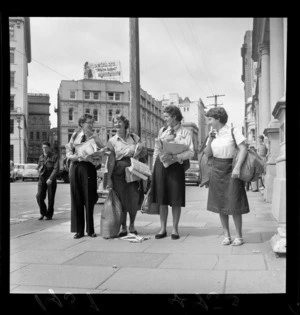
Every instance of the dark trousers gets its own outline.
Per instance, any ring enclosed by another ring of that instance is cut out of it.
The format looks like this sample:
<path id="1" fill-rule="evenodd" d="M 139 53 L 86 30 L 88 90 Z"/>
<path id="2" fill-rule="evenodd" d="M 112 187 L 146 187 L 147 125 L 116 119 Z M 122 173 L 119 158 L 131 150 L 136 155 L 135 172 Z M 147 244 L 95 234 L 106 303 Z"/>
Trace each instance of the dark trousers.
<path id="1" fill-rule="evenodd" d="M 39 206 L 41 215 L 46 216 L 52 218 L 54 211 L 54 204 L 55 196 L 57 185 L 56 179 L 52 180 L 52 183 L 49 185 L 46 184 L 46 180 L 47 181 L 49 177 L 41 175 L 39 178 L 38 187 L 38 191 L 36 196 L 37 202 Z M 48 210 L 45 203 L 45 199 L 48 192 Z"/>
<path id="2" fill-rule="evenodd" d="M 98 199 L 97 188 L 97 175 L 96 170 L 94 165 L 88 162 L 75 162 L 71 164 L 70 175 L 70 181 L 71 203 L 71 232 L 80 233 L 84 234 L 85 219 L 86 221 L 86 232 L 90 234 L 94 233 L 94 220 L 93 218 L 94 206 Z M 85 213 L 83 212 L 85 207 Z"/>

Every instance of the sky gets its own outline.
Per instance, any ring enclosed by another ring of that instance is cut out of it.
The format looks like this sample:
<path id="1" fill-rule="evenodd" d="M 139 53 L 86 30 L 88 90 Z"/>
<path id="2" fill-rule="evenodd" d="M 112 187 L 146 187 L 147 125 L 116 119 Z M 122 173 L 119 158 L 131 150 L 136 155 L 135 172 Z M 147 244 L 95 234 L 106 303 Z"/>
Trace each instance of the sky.
<path id="1" fill-rule="evenodd" d="M 241 48 L 243 44 L 246 31 L 252 30 L 253 18 L 139 18 L 140 80 L 141 87 L 155 99 L 160 100 L 167 98 L 169 93 L 176 93 L 183 98 L 187 97 L 192 101 L 197 101 L 200 97 L 207 108 L 215 102 L 214 98 L 207 98 L 213 95 L 226 95 L 218 98 L 218 103 L 225 108 L 229 117 L 227 123 L 239 128 L 243 127 L 244 113 L 244 84 L 241 80 L 242 70 Z M 110 18 L 30 17 L 31 35 L 31 48 L 32 60 L 28 67 L 28 93 L 50 94 L 50 114 L 51 128 L 57 127 L 57 115 L 53 112 L 57 105 L 57 91 L 62 80 L 83 80 L 83 68 L 86 61 L 94 63 L 105 61 L 120 61 L 123 81 L 129 82 L 129 18 Z"/>

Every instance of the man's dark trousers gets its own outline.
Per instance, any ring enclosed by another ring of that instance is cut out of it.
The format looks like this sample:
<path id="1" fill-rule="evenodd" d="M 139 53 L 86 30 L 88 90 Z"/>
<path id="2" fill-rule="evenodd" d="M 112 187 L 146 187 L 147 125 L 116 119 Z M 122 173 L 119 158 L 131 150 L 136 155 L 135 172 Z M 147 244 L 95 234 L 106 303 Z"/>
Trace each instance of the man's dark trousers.
<path id="1" fill-rule="evenodd" d="M 56 179 L 52 180 L 52 183 L 49 185 L 46 183 L 49 177 L 46 177 L 40 174 L 39 178 L 38 187 L 38 191 L 36 196 L 37 202 L 40 208 L 40 214 L 49 218 L 52 218 L 54 211 L 54 202 L 57 185 Z M 45 203 L 45 200 L 47 192 L 48 192 L 48 211 Z"/>

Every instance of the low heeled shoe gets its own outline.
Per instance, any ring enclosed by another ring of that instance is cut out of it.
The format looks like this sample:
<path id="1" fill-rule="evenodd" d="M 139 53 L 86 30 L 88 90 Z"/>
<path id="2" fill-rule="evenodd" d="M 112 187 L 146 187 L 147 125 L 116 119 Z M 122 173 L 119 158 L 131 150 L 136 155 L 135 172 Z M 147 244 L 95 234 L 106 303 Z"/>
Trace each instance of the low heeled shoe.
<path id="1" fill-rule="evenodd" d="M 88 234 L 88 236 L 93 238 L 98 236 L 97 235 L 96 233 L 90 233 L 92 234 Z"/>
<path id="2" fill-rule="evenodd" d="M 177 234 L 171 234 L 171 238 L 172 240 L 176 240 L 180 238 L 181 237 Z"/>
<path id="3" fill-rule="evenodd" d="M 76 239 L 81 238 L 85 235 L 81 233 L 80 233 L 76 233 L 73 238 Z"/>
<path id="4" fill-rule="evenodd" d="M 165 232 L 161 234 L 156 234 L 155 237 L 155 239 L 159 239 L 164 238 L 167 236 L 167 232 Z"/>

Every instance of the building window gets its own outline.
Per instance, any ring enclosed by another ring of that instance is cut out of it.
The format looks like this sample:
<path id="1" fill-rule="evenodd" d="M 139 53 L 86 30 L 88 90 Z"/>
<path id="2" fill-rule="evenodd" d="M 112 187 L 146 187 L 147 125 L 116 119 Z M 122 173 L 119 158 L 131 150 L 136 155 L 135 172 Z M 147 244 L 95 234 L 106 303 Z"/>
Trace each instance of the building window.
<path id="1" fill-rule="evenodd" d="M 10 63 L 13 64 L 15 63 L 15 53 L 14 49 L 10 49 Z"/>
<path id="2" fill-rule="evenodd" d="M 90 99 L 90 92 L 88 91 L 84 91 L 84 99 Z"/>
<path id="3" fill-rule="evenodd" d="M 108 99 L 111 100 L 119 101 L 121 99 L 120 94 L 121 93 L 115 93 L 109 92 L 108 95 Z"/>
<path id="4" fill-rule="evenodd" d="M 14 110 L 14 102 L 15 96 L 14 95 L 10 95 L 10 110 Z"/>
<path id="5" fill-rule="evenodd" d="M 70 99 L 75 99 L 76 98 L 75 93 L 75 91 L 70 91 Z"/>
<path id="6" fill-rule="evenodd" d="M 10 145 L 10 160 L 14 161 L 14 145 Z"/>
<path id="7" fill-rule="evenodd" d="M 42 117 L 40 117 L 39 122 L 39 124 L 44 124 L 44 121 Z"/>
<path id="8" fill-rule="evenodd" d="M 12 118 L 10 121 L 10 134 L 13 134 L 14 132 L 14 121 Z"/>
<path id="9" fill-rule="evenodd" d="M 73 108 L 69 108 L 69 121 L 73 121 Z"/>
<path id="10" fill-rule="evenodd" d="M 98 100 L 99 98 L 99 92 L 93 92 L 93 98 L 94 100 Z"/>
<path id="11" fill-rule="evenodd" d="M 15 72 L 11 71 L 10 74 L 10 86 L 13 87 L 15 86 Z"/>
<path id="12" fill-rule="evenodd" d="M 40 140 L 40 132 L 38 130 L 36 133 L 36 140 Z"/>
<path id="13" fill-rule="evenodd" d="M 33 136 L 33 132 L 30 132 L 30 138 L 28 139 L 33 140 L 34 139 Z"/>
<path id="14" fill-rule="evenodd" d="M 90 109 L 88 108 L 86 108 L 85 111 L 86 114 L 90 114 Z"/>
<path id="15" fill-rule="evenodd" d="M 74 133 L 75 129 L 68 129 L 68 142 L 69 142 L 71 138 L 73 133 Z"/>
<path id="16" fill-rule="evenodd" d="M 99 110 L 95 109 L 93 111 L 93 116 L 95 121 L 98 122 L 98 111 Z"/>
<path id="17" fill-rule="evenodd" d="M 46 132 L 42 132 L 42 140 L 45 141 L 47 140 L 47 133 Z"/>
<path id="18" fill-rule="evenodd" d="M 112 121 L 112 109 L 109 109 L 108 112 L 108 120 L 109 122 Z"/>
<path id="19" fill-rule="evenodd" d="M 10 35 L 10 39 L 14 39 L 15 35 L 14 26 L 14 24 L 10 24 L 9 27 Z"/>

